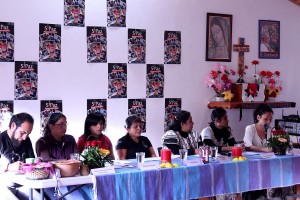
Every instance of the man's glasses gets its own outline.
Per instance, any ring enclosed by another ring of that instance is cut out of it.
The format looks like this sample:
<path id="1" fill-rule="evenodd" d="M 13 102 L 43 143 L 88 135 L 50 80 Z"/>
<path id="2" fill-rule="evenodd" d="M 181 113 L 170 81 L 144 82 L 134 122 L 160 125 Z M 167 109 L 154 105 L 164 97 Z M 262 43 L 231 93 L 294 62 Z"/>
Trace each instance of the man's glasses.
<path id="1" fill-rule="evenodd" d="M 66 122 L 62 123 L 57 123 L 53 125 L 57 125 L 61 127 L 65 127 L 69 124 Z"/>

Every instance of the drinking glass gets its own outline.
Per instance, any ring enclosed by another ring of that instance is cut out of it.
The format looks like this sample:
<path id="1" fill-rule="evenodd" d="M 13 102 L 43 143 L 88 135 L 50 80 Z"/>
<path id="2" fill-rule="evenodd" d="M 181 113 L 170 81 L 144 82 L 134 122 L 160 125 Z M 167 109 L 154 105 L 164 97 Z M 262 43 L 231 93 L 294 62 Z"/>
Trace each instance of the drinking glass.
<path id="1" fill-rule="evenodd" d="M 179 149 L 180 161 L 181 159 L 182 165 L 184 161 L 185 160 L 187 159 L 187 149 Z"/>
<path id="2" fill-rule="evenodd" d="M 70 155 L 70 159 L 73 160 L 80 160 L 80 156 L 79 153 L 71 153 Z"/>
<path id="3" fill-rule="evenodd" d="M 145 156 L 145 152 L 137 152 L 136 155 L 136 159 L 138 167 L 141 163 L 144 163 Z"/>
<path id="4" fill-rule="evenodd" d="M 210 155 L 213 160 L 216 160 L 217 159 L 218 151 L 218 147 L 214 146 L 212 146 L 211 148 L 210 146 L 211 154 L 212 155 Z"/>
<path id="5" fill-rule="evenodd" d="M 201 146 L 199 150 L 200 151 L 201 150 L 201 155 L 200 153 L 199 151 L 199 157 L 200 155 L 202 156 L 202 159 L 204 163 L 208 163 L 209 162 L 209 158 L 210 152 L 211 151 L 209 146 Z"/>

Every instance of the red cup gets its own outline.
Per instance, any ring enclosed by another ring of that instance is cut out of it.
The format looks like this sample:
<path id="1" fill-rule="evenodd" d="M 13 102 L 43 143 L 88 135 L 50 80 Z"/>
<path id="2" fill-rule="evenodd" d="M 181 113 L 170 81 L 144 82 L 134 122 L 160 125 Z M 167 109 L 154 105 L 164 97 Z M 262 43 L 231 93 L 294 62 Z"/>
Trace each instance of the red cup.
<path id="1" fill-rule="evenodd" d="M 167 162 L 171 162 L 171 150 L 169 149 L 161 149 L 161 161 L 162 163 Z"/>
<path id="2" fill-rule="evenodd" d="M 233 148 L 232 146 L 232 157 L 238 157 L 242 156 L 242 147 L 238 146 L 234 146 Z"/>

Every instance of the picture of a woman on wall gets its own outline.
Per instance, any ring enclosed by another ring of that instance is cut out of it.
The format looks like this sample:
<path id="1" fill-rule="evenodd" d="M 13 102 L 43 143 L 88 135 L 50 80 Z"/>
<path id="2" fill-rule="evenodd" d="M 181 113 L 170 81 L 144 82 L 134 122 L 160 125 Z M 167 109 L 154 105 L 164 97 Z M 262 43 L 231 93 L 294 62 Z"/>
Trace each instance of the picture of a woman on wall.
<path id="1" fill-rule="evenodd" d="M 206 60 L 208 61 L 212 60 L 223 61 L 230 61 L 231 59 L 231 24 L 232 18 L 227 16 L 219 15 L 214 14 L 214 16 L 209 16 L 213 14 L 208 13 L 207 26 L 207 45 Z"/>

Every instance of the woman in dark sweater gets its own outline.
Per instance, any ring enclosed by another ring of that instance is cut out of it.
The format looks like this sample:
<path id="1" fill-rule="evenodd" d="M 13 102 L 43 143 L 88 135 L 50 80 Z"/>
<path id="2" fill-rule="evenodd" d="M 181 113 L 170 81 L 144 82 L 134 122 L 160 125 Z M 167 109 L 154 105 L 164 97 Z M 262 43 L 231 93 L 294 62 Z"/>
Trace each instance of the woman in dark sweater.
<path id="1" fill-rule="evenodd" d="M 76 141 L 72 135 L 66 135 L 67 127 L 67 123 L 65 115 L 61 113 L 53 113 L 50 117 L 45 128 L 43 133 L 43 137 L 39 138 L 36 144 L 36 152 L 38 157 L 45 161 L 63 159 L 70 159 L 70 153 L 78 153 Z"/>
<path id="2" fill-rule="evenodd" d="M 222 108 L 217 108 L 212 111 L 211 116 L 211 122 L 210 122 L 208 127 L 204 128 L 201 133 L 201 136 L 205 145 L 212 146 L 217 146 L 218 148 L 218 152 L 227 152 L 232 150 L 232 148 L 236 142 L 231 132 L 231 130 L 229 126 L 228 125 L 229 122 L 226 110 Z"/>

